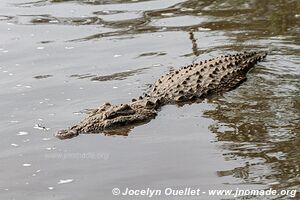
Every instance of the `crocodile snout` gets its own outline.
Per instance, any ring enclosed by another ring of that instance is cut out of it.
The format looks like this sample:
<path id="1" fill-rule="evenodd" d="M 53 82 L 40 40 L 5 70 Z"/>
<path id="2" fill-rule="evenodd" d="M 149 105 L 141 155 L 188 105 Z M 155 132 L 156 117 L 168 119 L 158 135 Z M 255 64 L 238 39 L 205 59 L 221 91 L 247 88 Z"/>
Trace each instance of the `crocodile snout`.
<path id="1" fill-rule="evenodd" d="M 67 129 L 63 130 L 59 130 L 56 134 L 55 132 L 55 137 L 59 138 L 60 139 L 69 139 L 79 135 L 79 132 L 76 131 L 71 129 Z"/>

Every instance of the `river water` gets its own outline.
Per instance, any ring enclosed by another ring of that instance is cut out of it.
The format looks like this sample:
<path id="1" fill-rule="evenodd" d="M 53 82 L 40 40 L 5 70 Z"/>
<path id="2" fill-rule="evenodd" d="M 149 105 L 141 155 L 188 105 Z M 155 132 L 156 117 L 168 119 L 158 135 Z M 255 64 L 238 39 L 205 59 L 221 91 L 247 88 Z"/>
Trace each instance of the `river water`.
<path id="1" fill-rule="evenodd" d="M 299 1 L 236 0 L 216 1 L 192 0 L 1 0 L 0 5 L 0 116 L 1 133 L 0 150 L 0 199 L 133 199 L 150 199 L 145 196 L 112 196 L 112 188 L 118 188 L 123 192 L 126 188 L 133 189 L 197 188 L 205 192 L 211 189 L 253 189 L 300 190 L 300 5 Z M 245 50 L 267 50 L 269 54 L 265 62 L 260 63 L 248 75 L 248 80 L 238 88 L 223 95 L 214 96 L 201 103 L 179 107 L 175 106 L 165 106 L 156 118 L 149 123 L 135 128 L 127 136 L 81 135 L 69 140 L 60 140 L 52 136 L 56 131 L 76 124 L 84 117 L 87 109 L 94 108 L 106 102 L 117 104 L 127 102 L 143 93 L 151 83 L 161 75 L 184 65 L 223 54 L 239 52 Z M 197 196 L 156 196 L 155 199 L 220 199 L 225 197 L 203 195 Z M 289 195 L 268 197 L 255 197 L 255 199 L 290 199 Z"/>

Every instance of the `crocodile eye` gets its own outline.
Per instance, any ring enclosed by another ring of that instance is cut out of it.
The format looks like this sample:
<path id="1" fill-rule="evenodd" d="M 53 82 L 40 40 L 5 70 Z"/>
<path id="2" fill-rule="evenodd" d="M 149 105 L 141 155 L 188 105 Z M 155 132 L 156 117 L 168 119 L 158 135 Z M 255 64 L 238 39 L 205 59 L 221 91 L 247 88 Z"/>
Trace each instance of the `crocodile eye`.
<path id="1" fill-rule="evenodd" d="M 153 102 L 148 100 L 145 105 L 147 106 L 145 107 L 150 107 L 154 106 L 154 103 Z"/>

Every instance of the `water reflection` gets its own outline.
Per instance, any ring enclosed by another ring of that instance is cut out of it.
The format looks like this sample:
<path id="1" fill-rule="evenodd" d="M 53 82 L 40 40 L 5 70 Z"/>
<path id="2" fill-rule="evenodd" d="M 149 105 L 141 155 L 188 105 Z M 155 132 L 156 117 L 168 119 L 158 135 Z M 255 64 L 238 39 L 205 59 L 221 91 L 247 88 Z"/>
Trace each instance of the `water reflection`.
<path id="1" fill-rule="evenodd" d="M 300 8 L 299 1 L 283 1 L 275 4 L 268 1 L 199 1 L 192 0 L 182 2 L 166 8 L 155 10 L 148 10 L 142 7 L 139 11 L 121 10 L 117 10 L 112 7 L 106 10 L 97 10 L 85 16 L 71 17 L 61 17 L 49 15 L 29 15 L 7 16 L 2 16 L 2 18 L 8 18 L 7 20 L 17 24 L 31 25 L 48 24 L 75 25 L 99 25 L 111 28 L 116 30 L 110 32 L 95 34 L 82 38 L 78 38 L 74 41 L 83 41 L 115 36 L 124 36 L 134 34 L 163 31 L 176 31 L 205 30 L 215 30 L 228 31 L 227 34 L 234 35 L 239 42 L 243 42 L 253 38 L 288 34 L 295 37 L 294 40 L 299 41 L 299 30 L 300 22 L 296 19 L 299 14 L 297 9 L 289 9 L 292 8 Z M 91 4 L 96 5 L 125 3 L 138 3 L 135 1 L 99 1 L 70 1 L 66 0 L 62 1 L 54 0 L 56 1 L 42 1 L 19 4 L 17 6 L 26 6 L 47 5 L 53 3 L 71 2 L 81 4 Z M 135 14 L 129 19 L 125 19 L 127 14 L 132 15 L 133 11 Z M 113 21 L 104 19 L 108 16 L 112 16 Z M 121 14 L 125 16 L 113 16 L 117 14 Z"/>
<path id="2" fill-rule="evenodd" d="M 300 137 L 299 126 L 300 122 L 299 101 L 299 75 L 291 76 L 289 83 L 295 86 L 296 90 L 285 90 L 278 93 L 278 89 L 285 84 L 286 76 L 280 75 L 276 76 L 269 81 L 261 77 L 253 77 L 253 83 L 256 81 L 265 84 L 260 84 L 255 89 L 250 85 L 242 86 L 237 93 L 237 90 L 222 97 L 216 97 L 210 101 L 216 105 L 215 109 L 207 111 L 203 115 L 215 120 L 215 124 L 210 126 L 210 130 L 216 134 L 217 141 L 225 142 L 221 147 L 229 152 L 224 154 L 225 158 L 234 159 L 241 158 L 245 160 L 245 166 L 240 168 L 235 168 L 231 170 L 217 172 L 219 176 L 231 176 L 238 177 L 241 173 L 244 175 L 239 177 L 244 181 L 254 183 L 260 182 L 270 184 L 275 188 L 292 188 L 299 187 L 300 181 L 299 177 L 300 169 Z M 257 70 L 254 75 L 258 75 L 260 70 Z M 247 163 L 250 157 L 251 164 Z"/>
<path id="3" fill-rule="evenodd" d="M 145 2 L 150 0 L 92 0 L 94 1 L 86 0 L 45 0 L 47 1 L 55 3 L 66 2 L 74 2 L 87 4 L 98 5 L 113 4 L 128 3 Z"/>
<path id="4" fill-rule="evenodd" d="M 54 76 L 52 75 L 36 75 L 38 76 L 34 76 L 33 78 L 38 79 L 44 79 Z"/>
<path id="5" fill-rule="evenodd" d="M 61 3 L 72 2 L 82 4 L 100 5 L 111 4 L 130 3 L 142 2 L 151 1 L 149 0 L 92 0 L 94 1 L 86 0 L 41 0 L 39 1 L 33 1 L 22 3 L 17 3 L 14 5 L 21 7 L 41 6 L 45 6 L 50 4 Z"/>
<path id="6" fill-rule="evenodd" d="M 89 78 L 92 81 L 104 81 L 119 80 L 123 80 L 131 76 L 133 76 L 141 73 L 145 70 L 150 68 L 148 67 L 144 67 L 146 68 L 142 68 L 134 70 L 128 70 L 124 72 L 115 73 L 110 75 L 102 75 L 104 76 L 97 75 L 93 75 L 89 73 L 87 74 L 74 74 L 69 77 L 75 77 L 79 79 L 85 79 Z"/>

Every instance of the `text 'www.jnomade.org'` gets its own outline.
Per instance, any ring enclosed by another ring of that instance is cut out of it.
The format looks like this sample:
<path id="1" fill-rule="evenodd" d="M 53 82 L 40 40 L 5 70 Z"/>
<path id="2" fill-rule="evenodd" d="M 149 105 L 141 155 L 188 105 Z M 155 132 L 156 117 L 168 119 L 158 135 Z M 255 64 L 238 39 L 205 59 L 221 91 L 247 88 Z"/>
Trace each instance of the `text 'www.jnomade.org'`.
<path id="1" fill-rule="evenodd" d="M 152 189 L 150 188 L 140 189 L 126 188 L 122 189 L 116 188 L 111 189 L 114 196 L 145 196 L 150 198 L 157 196 L 206 196 L 204 195 L 211 196 L 231 196 L 235 197 L 246 196 L 284 196 L 295 197 L 297 192 L 296 190 L 275 190 L 271 188 L 264 190 L 261 189 L 257 190 L 253 189 L 249 190 L 236 188 L 235 190 L 227 189 L 216 189 L 202 190 L 198 188 L 188 188 L 190 187 L 180 189 L 168 187 L 163 189 Z"/>

